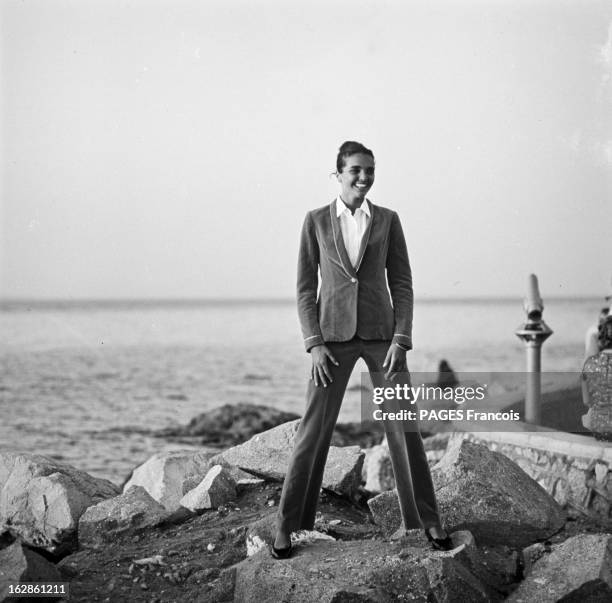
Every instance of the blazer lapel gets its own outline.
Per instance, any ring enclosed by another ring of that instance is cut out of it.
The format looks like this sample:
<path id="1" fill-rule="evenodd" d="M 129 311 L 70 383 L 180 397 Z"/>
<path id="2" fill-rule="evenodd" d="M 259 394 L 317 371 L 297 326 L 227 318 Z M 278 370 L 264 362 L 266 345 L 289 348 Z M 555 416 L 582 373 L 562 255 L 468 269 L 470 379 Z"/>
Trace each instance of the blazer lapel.
<path id="1" fill-rule="evenodd" d="M 340 219 L 336 214 L 336 199 L 330 205 L 330 216 L 335 248 L 343 268 L 349 277 L 356 278 L 356 272 L 349 258 L 342 235 L 340 223 Z"/>
<path id="2" fill-rule="evenodd" d="M 358 254 L 357 266 L 355 270 L 358 271 L 360 267 L 368 244 L 372 227 L 374 220 L 374 207 L 372 203 L 367 199 L 368 206 L 370 210 L 370 217 L 367 224 L 366 230 L 362 238 L 359 255 Z"/>

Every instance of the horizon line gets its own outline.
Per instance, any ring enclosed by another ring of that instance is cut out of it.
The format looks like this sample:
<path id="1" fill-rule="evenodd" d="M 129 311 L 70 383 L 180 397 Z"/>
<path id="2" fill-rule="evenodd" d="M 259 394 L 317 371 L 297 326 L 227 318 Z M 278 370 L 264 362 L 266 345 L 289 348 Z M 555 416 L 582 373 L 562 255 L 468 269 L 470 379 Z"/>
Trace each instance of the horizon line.
<path id="1" fill-rule="evenodd" d="M 0 309 L 10 306 L 95 305 L 204 305 L 233 304 L 237 305 L 254 304 L 284 305 L 296 303 L 296 299 L 292 297 L 186 297 L 182 298 L 144 297 L 125 298 L 121 297 L 105 298 L 93 298 L 89 297 L 77 298 L 54 298 L 0 297 Z M 434 303 L 455 302 L 505 302 L 515 300 L 520 303 L 525 296 L 515 295 L 468 295 L 464 296 L 427 296 L 415 297 L 415 303 L 422 302 Z M 582 295 L 546 296 L 543 301 L 595 301 L 600 300 L 605 303 L 606 295 Z"/>

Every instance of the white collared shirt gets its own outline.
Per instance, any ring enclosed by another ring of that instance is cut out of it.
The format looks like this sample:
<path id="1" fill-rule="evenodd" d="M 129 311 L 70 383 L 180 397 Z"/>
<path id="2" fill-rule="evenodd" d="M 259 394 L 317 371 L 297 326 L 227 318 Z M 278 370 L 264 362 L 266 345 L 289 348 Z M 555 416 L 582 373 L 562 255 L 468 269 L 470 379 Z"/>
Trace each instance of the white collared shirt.
<path id="1" fill-rule="evenodd" d="M 358 207 L 352 215 L 352 213 L 339 196 L 336 198 L 336 214 L 340 219 L 340 223 L 342 235 L 347 253 L 354 268 L 357 268 L 357 264 L 362 240 L 368 224 L 368 221 L 371 217 L 369 206 L 365 198 L 360 207 Z"/>

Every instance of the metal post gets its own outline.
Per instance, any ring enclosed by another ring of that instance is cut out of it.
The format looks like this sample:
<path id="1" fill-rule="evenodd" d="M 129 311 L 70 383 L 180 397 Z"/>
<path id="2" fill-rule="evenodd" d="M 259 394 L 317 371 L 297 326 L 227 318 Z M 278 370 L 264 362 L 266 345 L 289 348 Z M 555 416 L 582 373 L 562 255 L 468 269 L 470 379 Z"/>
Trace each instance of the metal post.
<path id="1" fill-rule="evenodd" d="M 526 381 L 525 412 L 525 420 L 530 423 L 537 424 L 541 423 L 541 407 L 540 403 L 541 393 L 541 347 L 543 343 L 553 332 L 542 319 L 544 305 L 539 293 L 537 277 L 532 273 L 528 280 L 528 287 L 527 296 L 524 301 L 524 306 L 527 316 L 527 322 L 519 326 L 515 333 L 526 345 L 527 376 Z"/>
<path id="2" fill-rule="evenodd" d="M 540 378 L 541 366 L 541 343 L 527 342 L 526 346 L 527 366 L 527 383 L 525 401 L 525 420 L 530 423 L 537 424 L 541 424 L 541 382 Z"/>

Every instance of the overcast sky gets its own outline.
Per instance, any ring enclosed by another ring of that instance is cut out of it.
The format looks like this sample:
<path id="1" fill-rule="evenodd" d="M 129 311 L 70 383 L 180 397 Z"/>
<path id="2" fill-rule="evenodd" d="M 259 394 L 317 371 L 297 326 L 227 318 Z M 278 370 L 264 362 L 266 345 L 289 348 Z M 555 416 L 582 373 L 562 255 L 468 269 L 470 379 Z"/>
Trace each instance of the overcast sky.
<path id="1" fill-rule="evenodd" d="M 377 180 L 369 196 L 373 202 L 399 211 L 407 238 L 417 297 L 522 295 L 529 272 L 538 274 L 543 296 L 604 295 L 612 273 L 612 2 L 591 0 L 561 1 L 301 1 L 1 0 L 1 78 L 2 176 L 1 190 L 0 295 L 7 298 L 104 298 L 293 297 L 298 240 L 305 211 L 329 203 L 338 191 L 333 172 L 337 148 L 346 138 L 362 141 L 376 154 Z"/>

